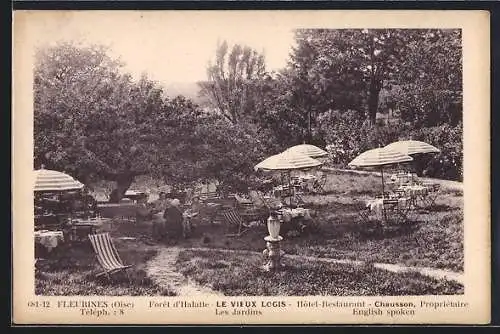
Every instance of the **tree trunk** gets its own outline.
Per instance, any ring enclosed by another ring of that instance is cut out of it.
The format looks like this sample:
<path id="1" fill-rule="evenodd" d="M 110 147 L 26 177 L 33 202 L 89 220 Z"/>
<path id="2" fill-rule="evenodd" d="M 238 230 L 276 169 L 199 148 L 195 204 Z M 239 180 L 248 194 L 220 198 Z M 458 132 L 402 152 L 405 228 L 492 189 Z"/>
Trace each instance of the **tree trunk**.
<path id="1" fill-rule="evenodd" d="M 308 143 L 311 143 L 312 138 L 312 134 L 311 119 L 311 112 L 309 109 L 308 114 L 308 138 L 307 136 Z"/>
<path id="2" fill-rule="evenodd" d="M 379 98 L 379 94 L 381 89 L 381 84 L 376 82 L 372 82 L 370 85 L 369 89 L 368 104 L 368 112 L 369 120 L 371 124 L 375 124 L 376 120 L 376 116 L 378 109 Z"/>
<path id="3" fill-rule="evenodd" d="M 130 174 L 123 174 L 125 175 L 120 175 L 116 180 L 116 188 L 111 192 L 109 200 L 110 203 L 118 203 L 123 197 L 125 193 L 129 188 L 134 180 L 134 175 Z"/>

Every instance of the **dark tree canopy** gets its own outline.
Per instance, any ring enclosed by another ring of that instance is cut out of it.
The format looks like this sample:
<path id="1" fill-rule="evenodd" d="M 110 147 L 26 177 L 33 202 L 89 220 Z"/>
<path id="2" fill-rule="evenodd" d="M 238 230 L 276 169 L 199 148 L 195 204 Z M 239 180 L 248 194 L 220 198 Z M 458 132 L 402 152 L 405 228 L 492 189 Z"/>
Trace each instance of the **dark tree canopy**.
<path id="1" fill-rule="evenodd" d="M 70 44 L 63 44 L 39 50 L 36 59 L 34 89 L 35 93 L 34 106 L 35 164 L 41 164 L 70 172 L 85 182 L 92 177 L 118 182 L 113 197 L 117 201 L 133 182 L 135 176 L 158 171 L 167 172 L 176 151 L 168 151 L 164 147 L 178 147 L 180 139 L 184 138 L 182 131 L 192 133 L 184 125 L 193 126 L 191 118 L 196 117 L 193 106 L 181 99 L 170 100 L 165 97 L 162 89 L 155 83 L 143 76 L 135 83 L 129 74 L 123 74 L 121 64 L 106 55 L 106 49 L 99 47 L 80 47 Z M 182 127 L 178 118 L 183 119 Z"/>
<path id="2" fill-rule="evenodd" d="M 395 95 L 390 98 L 392 105 L 404 110 L 408 110 L 425 101 L 427 92 L 436 92 L 426 109 L 439 108 L 441 112 L 449 115 L 457 112 L 457 104 L 460 104 L 461 80 L 461 39 L 459 30 L 371 29 L 342 29 L 338 30 L 322 29 L 303 29 L 296 32 L 297 47 L 292 52 L 288 73 L 293 83 L 291 88 L 296 96 L 296 105 L 307 112 L 320 113 L 332 109 L 365 111 L 368 119 L 373 123 L 380 108 L 379 96 L 383 88 Z M 410 120 L 418 120 L 422 115 L 406 114 Z M 441 115 L 441 121 L 449 120 L 446 115 Z M 428 119 L 431 124 L 436 122 Z M 399 89 L 393 90 L 394 85 Z"/>

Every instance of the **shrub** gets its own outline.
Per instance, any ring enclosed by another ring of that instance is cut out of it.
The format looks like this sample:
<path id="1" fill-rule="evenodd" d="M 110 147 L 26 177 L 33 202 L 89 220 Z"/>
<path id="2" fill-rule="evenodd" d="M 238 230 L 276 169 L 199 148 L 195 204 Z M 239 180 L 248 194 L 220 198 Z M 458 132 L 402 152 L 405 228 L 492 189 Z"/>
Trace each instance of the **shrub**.
<path id="1" fill-rule="evenodd" d="M 453 180 L 463 180 L 463 143 L 462 139 L 463 133 L 462 123 L 460 122 L 457 126 L 453 127 L 447 124 L 435 127 L 417 129 L 411 132 L 412 139 L 424 141 L 437 147 L 442 151 L 438 154 L 432 155 L 425 165 L 424 173 L 428 176 Z"/>
<path id="2" fill-rule="evenodd" d="M 349 162 L 362 152 L 373 148 L 382 147 L 395 141 L 409 139 L 420 140 L 435 146 L 441 150 L 440 154 L 426 155 L 415 157 L 415 164 L 418 164 L 426 176 L 454 180 L 463 180 L 462 162 L 463 158 L 462 132 L 462 122 L 453 127 L 447 124 L 438 126 L 413 129 L 406 123 L 396 122 L 390 125 L 378 124 L 371 124 L 362 121 L 355 112 L 349 112 L 341 113 L 337 111 L 332 111 L 322 116 L 320 131 L 328 144 L 327 149 L 332 163 L 346 167 Z"/>

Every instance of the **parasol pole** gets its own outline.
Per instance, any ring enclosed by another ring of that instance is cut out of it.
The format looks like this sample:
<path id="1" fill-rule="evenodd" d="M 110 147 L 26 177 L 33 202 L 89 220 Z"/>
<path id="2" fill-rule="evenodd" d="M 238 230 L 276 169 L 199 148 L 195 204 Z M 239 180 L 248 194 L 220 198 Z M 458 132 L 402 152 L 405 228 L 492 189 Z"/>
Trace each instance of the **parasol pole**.
<path id="1" fill-rule="evenodd" d="M 381 169 L 382 183 L 382 198 L 384 198 L 384 178 L 383 169 L 383 165 L 381 165 Z"/>

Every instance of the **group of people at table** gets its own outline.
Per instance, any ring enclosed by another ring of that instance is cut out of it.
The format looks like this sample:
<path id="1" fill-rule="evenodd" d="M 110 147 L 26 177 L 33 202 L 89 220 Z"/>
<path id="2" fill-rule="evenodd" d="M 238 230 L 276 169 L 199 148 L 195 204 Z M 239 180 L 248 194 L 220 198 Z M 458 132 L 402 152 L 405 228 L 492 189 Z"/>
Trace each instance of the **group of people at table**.
<path id="1" fill-rule="evenodd" d="M 166 192 L 160 192 L 157 200 L 148 204 L 147 197 L 138 203 L 136 222 L 151 220 L 153 224 L 152 236 L 156 239 L 162 239 L 167 236 L 176 238 L 179 237 L 188 237 L 192 228 L 192 220 L 199 215 L 201 204 L 199 195 L 188 196 L 183 203 L 177 198 L 167 198 Z"/>

